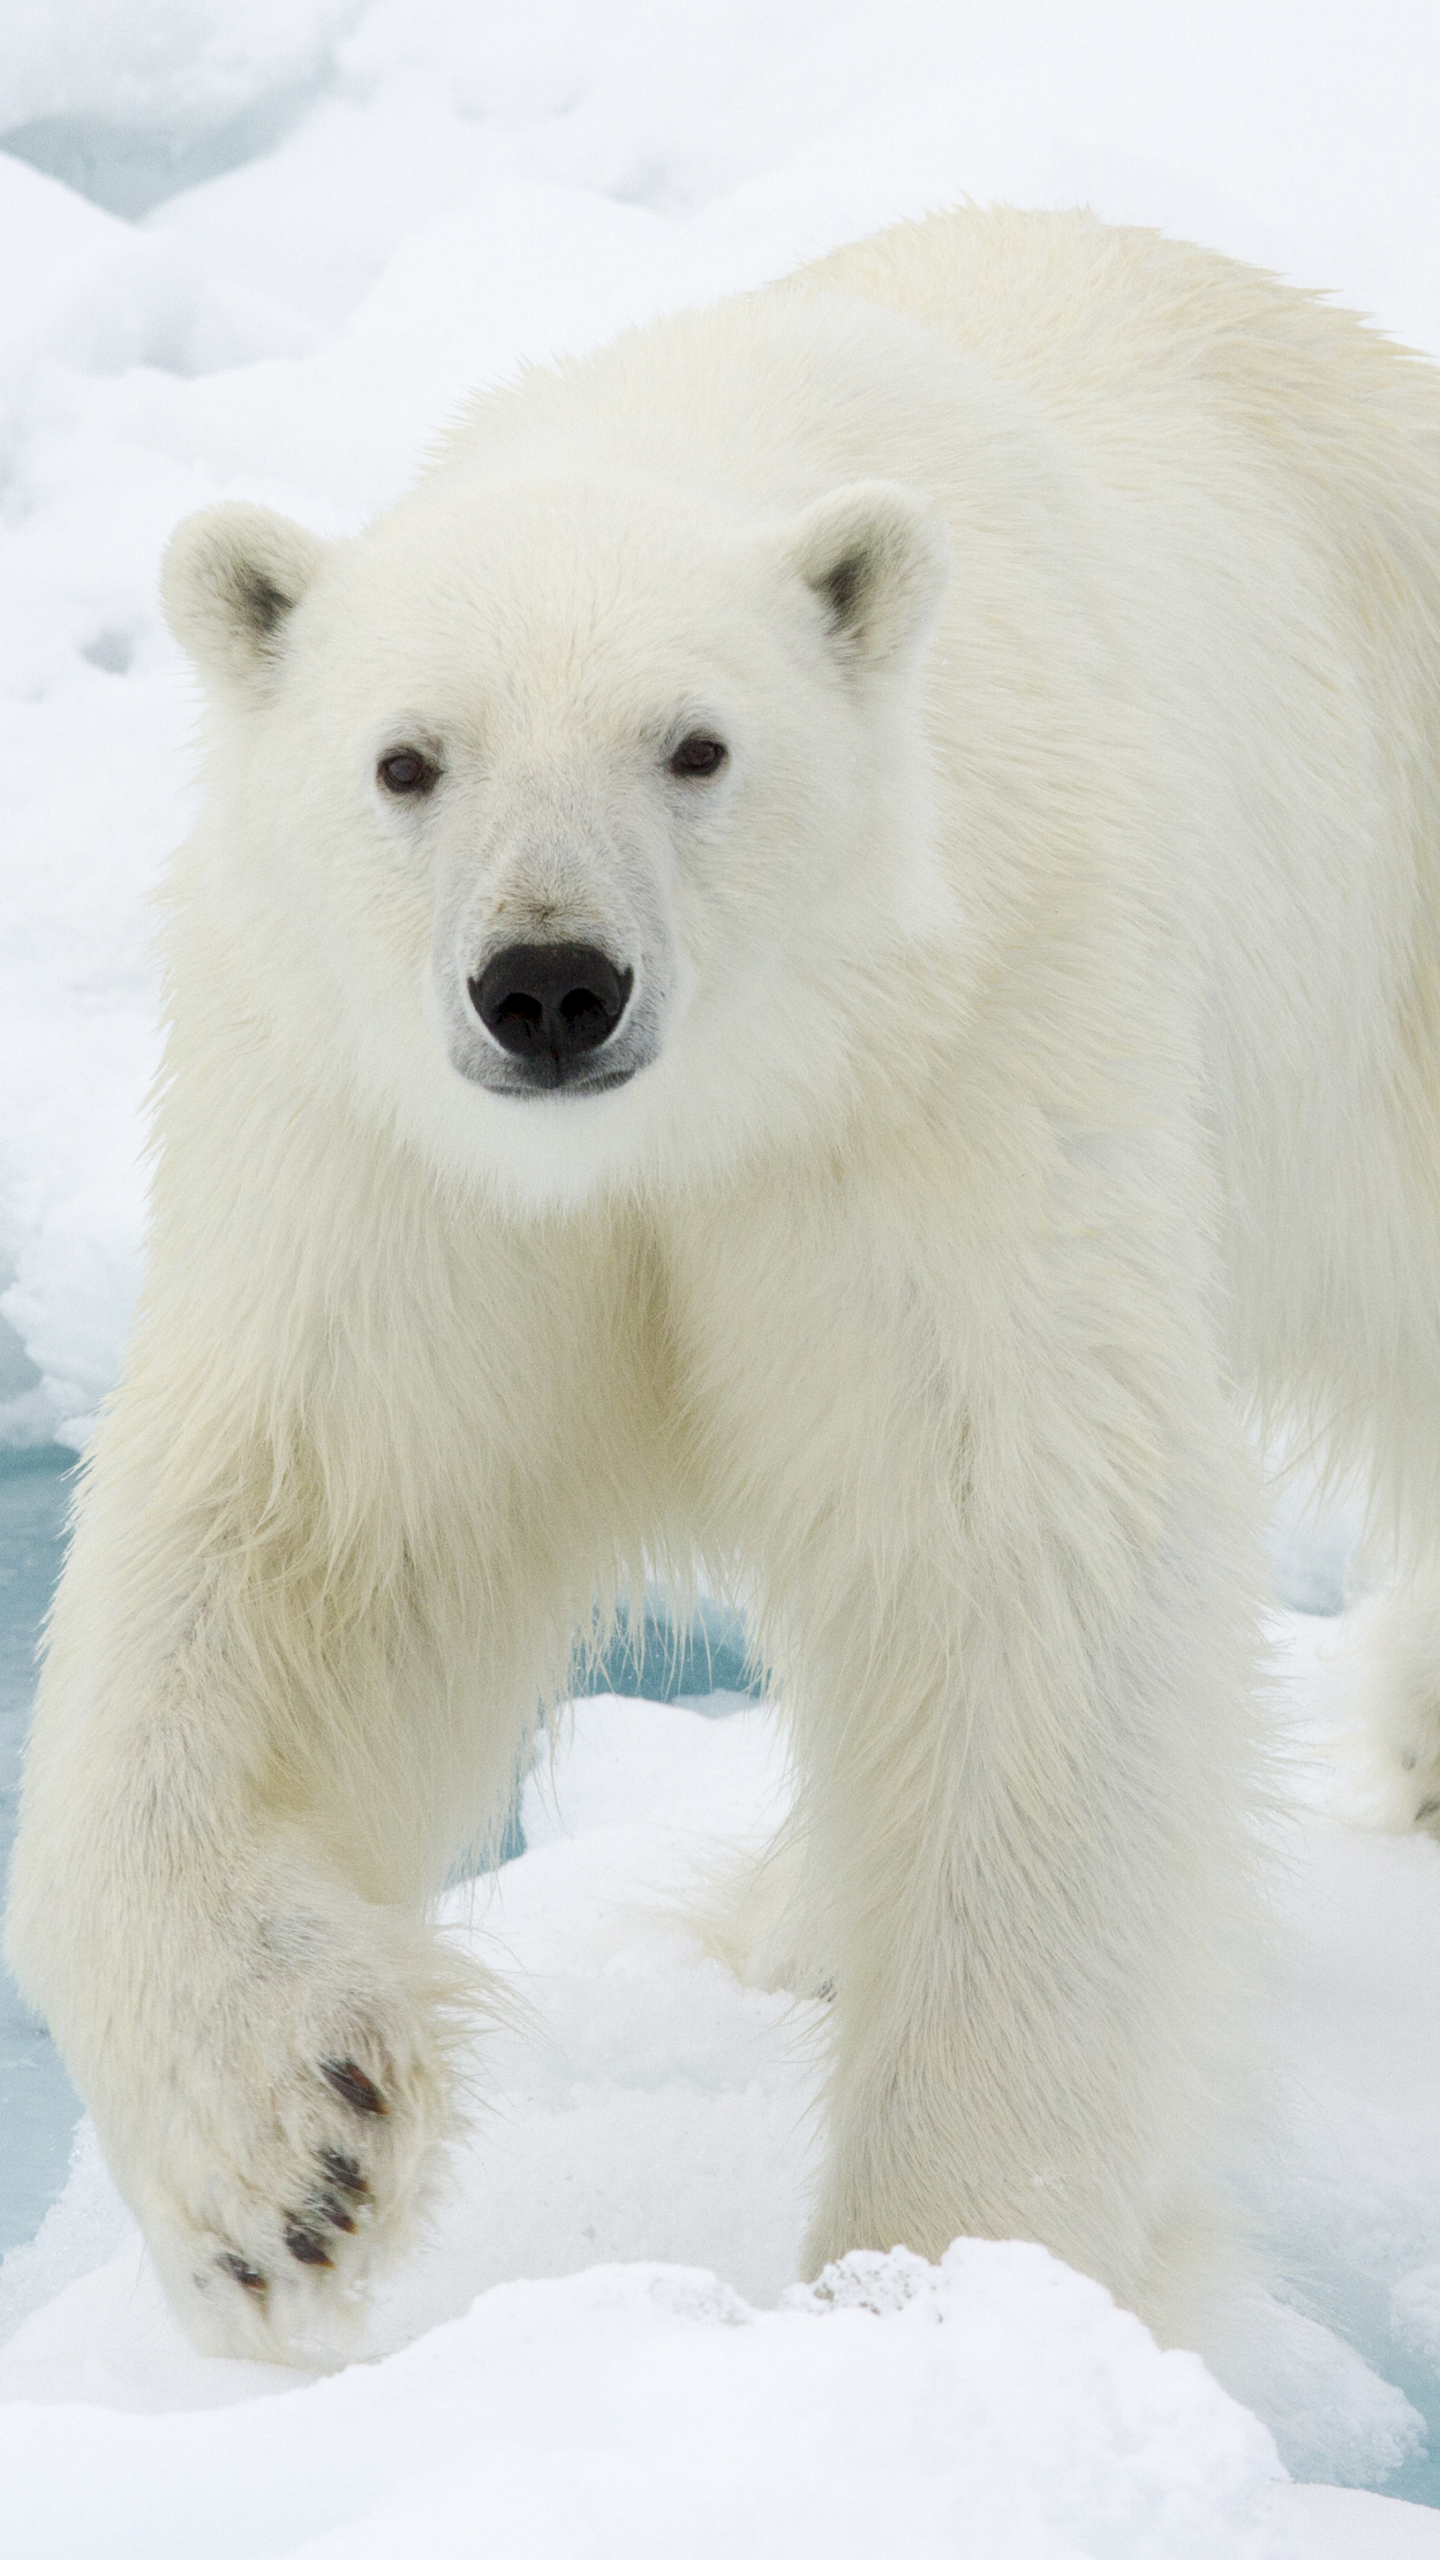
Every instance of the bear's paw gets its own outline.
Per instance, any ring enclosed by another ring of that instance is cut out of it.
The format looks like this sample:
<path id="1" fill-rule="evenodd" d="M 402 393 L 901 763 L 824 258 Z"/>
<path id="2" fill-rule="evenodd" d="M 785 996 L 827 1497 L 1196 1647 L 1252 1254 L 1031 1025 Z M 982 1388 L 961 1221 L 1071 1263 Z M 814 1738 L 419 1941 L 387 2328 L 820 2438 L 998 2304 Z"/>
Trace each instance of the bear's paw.
<path id="1" fill-rule="evenodd" d="M 487 2001 L 483 1974 L 407 1915 L 359 1904 L 349 1926 L 273 1918 L 239 1934 L 272 1960 L 232 1968 L 228 1981 L 212 1980 L 211 2012 L 183 2059 L 162 2071 L 167 2097 L 143 2137 L 144 2176 L 128 2181 L 170 2299 L 188 2330 L 207 2352 L 325 2367 L 354 2351 L 374 2279 L 423 2225 L 442 2188 L 447 2141 L 461 2126 L 464 2046 Z"/>

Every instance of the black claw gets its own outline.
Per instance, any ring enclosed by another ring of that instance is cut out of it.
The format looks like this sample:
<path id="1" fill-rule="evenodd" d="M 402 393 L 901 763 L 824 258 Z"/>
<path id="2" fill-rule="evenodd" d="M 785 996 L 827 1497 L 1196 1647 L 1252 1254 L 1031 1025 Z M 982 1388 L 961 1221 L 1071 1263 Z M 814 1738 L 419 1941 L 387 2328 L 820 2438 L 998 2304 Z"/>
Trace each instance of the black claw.
<path id="1" fill-rule="evenodd" d="M 355 2158 L 332 2148 L 324 2148 L 317 2155 L 330 2185 L 356 2197 L 369 2197 L 369 2183 Z"/>
<path id="2" fill-rule="evenodd" d="M 1430 1819 L 1440 1810 L 1440 1796 L 1431 1796 L 1422 1801 L 1417 1810 L 1415 1817 L 1417 1823 Z"/>
<path id="3" fill-rule="evenodd" d="M 388 2113 L 387 2102 L 373 2081 L 352 2059 L 324 2061 L 319 2065 L 322 2076 L 335 2094 L 361 2114 L 383 2116 Z"/>
<path id="4" fill-rule="evenodd" d="M 219 2268 L 230 2276 L 246 2291 L 256 2295 L 264 2295 L 268 2288 L 268 2281 L 265 2274 L 235 2252 L 227 2251 L 219 2254 L 215 2262 Z"/>
<path id="5" fill-rule="evenodd" d="M 328 2267 L 333 2263 L 321 2235 L 295 2217 L 289 2217 L 284 2224 L 284 2238 L 286 2247 L 297 2260 L 304 2264 Z"/>
<path id="6" fill-rule="evenodd" d="M 354 2234 L 359 2226 L 340 2199 L 326 2195 L 316 2199 L 316 2210 L 334 2228 L 346 2234 Z"/>

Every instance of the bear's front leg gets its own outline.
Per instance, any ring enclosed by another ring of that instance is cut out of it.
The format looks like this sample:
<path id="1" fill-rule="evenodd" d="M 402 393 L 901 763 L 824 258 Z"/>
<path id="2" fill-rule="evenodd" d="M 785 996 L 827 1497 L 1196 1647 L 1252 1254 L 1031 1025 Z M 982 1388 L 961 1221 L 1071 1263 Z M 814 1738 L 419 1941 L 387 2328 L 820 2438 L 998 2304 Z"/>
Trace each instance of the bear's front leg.
<path id="1" fill-rule="evenodd" d="M 457 2056 L 462 2034 L 487 2007 L 486 1979 L 427 1924 L 426 1899 L 486 1799 L 507 1796 L 525 1717 L 499 1704 L 506 1656 L 498 1627 L 482 1653 L 473 1626 L 445 1625 L 443 1596 L 422 1613 L 402 1575 L 358 1551 L 315 1565 L 313 1486 L 271 1496 L 272 1519 L 239 1534 L 241 1466 L 208 1524 L 126 1462 L 124 1425 L 107 1425 L 63 1588 L 34 1723 L 7 1941 L 23 1989 L 49 2019 L 123 2192 L 141 2220 L 174 2306 L 210 2352 L 323 2361 L 352 2339 L 367 2277 L 416 2229 L 457 2116 Z"/>
<path id="2" fill-rule="evenodd" d="M 1132 1482 L 1106 1501 L 1102 1445 L 1091 1443 L 1088 1492 L 1055 1448 L 1012 1509 L 1015 1448 L 999 1450 L 989 1484 L 976 1446 L 956 1546 L 900 1571 L 881 1553 L 840 1573 L 817 1539 L 808 1553 L 829 1622 L 800 1643 L 824 1678 L 801 1677 L 794 1704 L 805 1858 L 803 1921 L 834 1992 L 827 2152 L 804 2260 L 809 2276 L 852 2248 L 906 2245 L 935 2260 L 958 2234 L 1039 2239 L 1173 2338 L 1195 2343 L 1225 2250 L 1215 2171 L 1244 2056 L 1232 1958 L 1247 1924 L 1249 1695 L 1254 1623 L 1247 1601 L 1243 1473 L 1177 1467 L 1163 1511 Z"/>

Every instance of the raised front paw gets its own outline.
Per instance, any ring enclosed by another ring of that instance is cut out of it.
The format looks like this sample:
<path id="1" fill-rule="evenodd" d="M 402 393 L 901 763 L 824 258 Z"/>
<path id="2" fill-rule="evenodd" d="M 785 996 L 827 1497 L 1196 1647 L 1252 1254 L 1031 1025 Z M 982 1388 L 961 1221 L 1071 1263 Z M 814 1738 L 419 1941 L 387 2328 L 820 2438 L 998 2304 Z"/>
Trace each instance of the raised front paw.
<path id="1" fill-rule="evenodd" d="M 149 2118 L 144 2156 L 127 2178 L 172 2302 L 198 2342 L 210 2352 L 326 2365 L 354 2347 L 371 2278 L 412 2236 L 437 2188 L 445 2140 L 457 2124 L 457 2046 L 483 2000 L 483 1976 L 417 1931 L 399 1960 L 385 1964 L 367 1947 L 360 1985 L 346 1998 L 326 1997 L 336 1968 L 334 1944 L 326 1946 L 319 1985 L 291 1960 L 251 1987 L 248 2014 L 237 2017 L 233 2000 L 173 2082 L 173 2103 Z"/>

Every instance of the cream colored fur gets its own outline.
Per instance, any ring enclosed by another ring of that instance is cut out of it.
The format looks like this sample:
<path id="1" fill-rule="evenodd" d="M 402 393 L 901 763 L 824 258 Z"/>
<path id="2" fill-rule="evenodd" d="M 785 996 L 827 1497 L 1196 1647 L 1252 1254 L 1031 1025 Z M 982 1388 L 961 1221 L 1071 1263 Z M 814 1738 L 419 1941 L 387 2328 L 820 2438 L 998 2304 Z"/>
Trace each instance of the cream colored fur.
<path id="1" fill-rule="evenodd" d="M 799 1814 L 731 1930 L 741 1967 L 833 1991 L 827 2145 L 804 2263 L 898 2241 L 936 2257 L 958 2231 L 1039 2237 L 1173 2334 L 1193 2334 L 1225 2251 L 1213 2177 L 1246 2061 L 1238 2014 L 1257 1822 L 1255 1502 L 1242 1411 L 1287 1410 L 1346 1468 L 1364 1462 L 1419 1553 L 1436 1542 L 1440 1398 L 1440 398 L 1432 374 L 1342 314 L 1205 253 L 1073 216 L 960 213 L 882 235 L 764 293 L 657 326 L 479 402 L 410 498 L 358 540 L 326 546 L 258 510 L 219 510 L 176 536 L 166 594 L 209 688 L 206 812 L 169 885 L 171 1043 L 160 1105 L 149 1279 L 125 1382 L 96 1440 L 37 1711 L 8 1936 L 195 2334 L 224 2352 L 333 2354 L 368 2267 L 410 2229 L 453 2112 L 455 2037 L 487 1991 L 440 1959 L 423 1915 L 460 1846 L 498 1818 L 523 1739 L 599 1600 L 699 1567 L 750 1596 L 794 1742 Z M 606 941 L 635 969 L 633 1080 L 589 1099 L 498 1097 L 463 983 L 505 936 Z M 415 741 L 444 769 L 427 799 L 385 800 L 376 759 Z M 731 749 L 713 780 L 675 779 L 666 753 L 697 722 Z"/>

